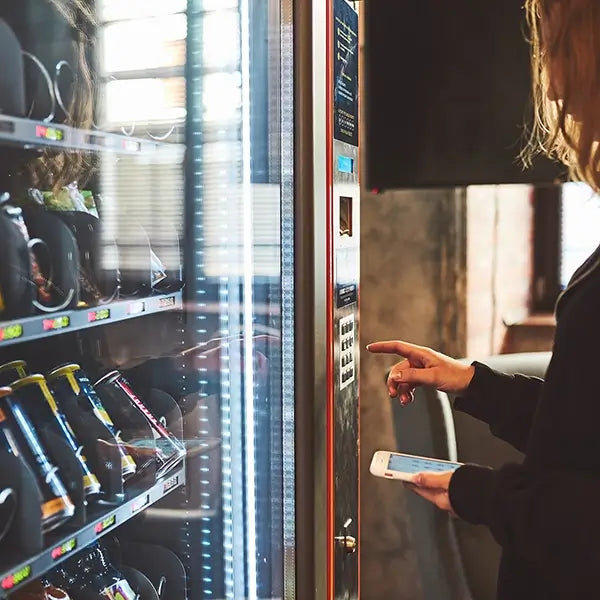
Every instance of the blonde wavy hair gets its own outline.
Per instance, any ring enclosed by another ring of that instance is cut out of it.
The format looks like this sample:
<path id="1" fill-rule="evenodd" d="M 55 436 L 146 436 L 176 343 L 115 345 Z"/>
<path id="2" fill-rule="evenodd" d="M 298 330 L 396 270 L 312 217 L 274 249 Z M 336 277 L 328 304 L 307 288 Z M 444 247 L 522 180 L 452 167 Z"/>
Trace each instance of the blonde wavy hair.
<path id="1" fill-rule="evenodd" d="M 542 153 L 559 160 L 568 166 L 571 178 L 588 183 L 596 192 L 600 190 L 600 2 L 596 0 L 526 0 L 525 7 L 531 34 L 534 113 L 534 123 L 527 155 L 530 159 L 535 153 Z"/>
<path id="2" fill-rule="evenodd" d="M 93 121 L 93 111 L 94 87 L 87 54 L 94 42 L 89 32 L 96 26 L 95 16 L 90 6 L 90 0 L 47 0 L 69 24 L 73 32 L 72 44 L 76 61 L 73 66 L 75 70 L 75 80 L 66 124 L 77 128 L 90 129 Z M 47 150 L 26 166 L 24 176 L 26 186 L 49 190 L 57 191 L 64 186 L 74 182 L 84 185 L 94 172 L 91 158 L 84 153 L 62 152 Z"/>

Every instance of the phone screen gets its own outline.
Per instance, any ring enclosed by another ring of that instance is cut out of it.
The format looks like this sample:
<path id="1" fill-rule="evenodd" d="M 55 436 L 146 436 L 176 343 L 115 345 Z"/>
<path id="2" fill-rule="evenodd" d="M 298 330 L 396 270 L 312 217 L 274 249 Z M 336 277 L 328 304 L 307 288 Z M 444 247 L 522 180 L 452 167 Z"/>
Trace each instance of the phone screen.
<path id="1" fill-rule="evenodd" d="M 412 474 L 424 472 L 444 472 L 453 471 L 460 467 L 460 464 L 440 461 L 433 459 L 428 459 L 424 458 L 391 454 L 387 469 Z"/>

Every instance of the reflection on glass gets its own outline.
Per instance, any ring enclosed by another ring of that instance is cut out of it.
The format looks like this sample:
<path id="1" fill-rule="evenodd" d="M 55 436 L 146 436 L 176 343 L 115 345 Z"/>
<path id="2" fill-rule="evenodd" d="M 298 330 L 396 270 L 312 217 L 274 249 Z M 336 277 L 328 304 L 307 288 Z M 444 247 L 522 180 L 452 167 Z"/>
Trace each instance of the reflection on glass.
<path id="1" fill-rule="evenodd" d="M 185 11 L 188 3 L 187 0 L 169 0 L 169 2 L 164 2 L 164 0 L 129 0 L 126 2 L 111 0 L 98 0 L 97 7 L 100 22 L 103 22 L 130 19 L 142 19 L 145 17 L 157 17 Z"/>
<path id="2" fill-rule="evenodd" d="M 203 60 L 205 69 L 226 71 L 230 69 L 239 68 L 241 47 L 240 40 L 240 15 L 238 10 L 222 10 L 208 13 L 204 16 L 203 33 L 205 42 L 202 51 Z M 228 45 L 221 42 L 225 39 L 229 40 Z"/>
<path id="3" fill-rule="evenodd" d="M 185 117 L 185 80 L 181 78 L 146 78 L 142 79 L 120 80 L 110 81 L 106 87 L 106 126 L 111 128 L 118 124 L 162 122 L 181 122 Z M 144 134 L 143 129 L 138 134 Z"/>
<path id="4" fill-rule="evenodd" d="M 43 136 L 44 146 L 21 142 L 0 150 L 0 190 L 21 203 L 37 202 L 39 210 L 57 213 L 70 227 L 64 235 L 74 242 L 69 257 L 80 256 L 85 267 L 75 276 L 83 291 L 72 308 L 82 310 L 101 305 L 89 315 L 110 322 L 38 352 L 39 370 L 55 367 L 57 359 L 78 360 L 95 381 L 117 367 L 146 406 L 160 407 L 161 392 L 174 400 L 160 417 L 187 441 L 187 487 L 167 499 L 128 532 L 136 541 L 168 548 L 184 566 L 189 600 L 216 598 L 277 598 L 283 595 L 282 304 L 282 230 L 291 248 L 294 230 L 291 216 L 282 224 L 280 113 L 281 109 L 279 0 L 23 0 L 17 3 L 0 2 L 0 14 L 16 31 L 24 47 L 45 65 L 61 100 L 54 109 L 44 77 L 27 69 L 27 105 L 40 115 L 56 112 Z M 185 298 L 184 313 L 154 311 L 175 301 L 176 292 Z M 111 325 L 116 299 L 128 318 Z M 151 452 L 154 440 L 141 438 L 135 448 Z"/>
<path id="5" fill-rule="evenodd" d="M 187 19 L 185 14 L 174 14 L 166 16 L 122 21 L 104 26 L 101 42 L 103 51 L 103 65 L 106 72 L 113 73 L 128 71 L 181 66 L 185 64 L 185 41 L 187 33 Z"/>

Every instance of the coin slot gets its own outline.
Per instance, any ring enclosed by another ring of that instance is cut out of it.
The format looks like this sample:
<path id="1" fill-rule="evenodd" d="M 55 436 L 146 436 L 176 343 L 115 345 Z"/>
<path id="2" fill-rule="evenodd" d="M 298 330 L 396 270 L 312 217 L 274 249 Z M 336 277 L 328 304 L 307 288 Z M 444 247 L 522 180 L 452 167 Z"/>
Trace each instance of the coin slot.
<path id="1" fill-rule="evenodd" d="M 352 222 L 352 208 L 353 200 L 351 197 L 341 196 L 340 199 L 340 237 L 345 235 L 352 237 L 353 233 Z"/>

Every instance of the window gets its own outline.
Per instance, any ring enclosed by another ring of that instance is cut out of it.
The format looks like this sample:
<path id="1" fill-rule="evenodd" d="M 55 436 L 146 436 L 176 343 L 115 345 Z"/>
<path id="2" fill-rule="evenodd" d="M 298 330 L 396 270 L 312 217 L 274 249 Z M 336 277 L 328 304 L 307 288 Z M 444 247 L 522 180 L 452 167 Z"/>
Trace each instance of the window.
<path id="1" fill-rule="evenodd" d="M 569 183 L 562 186 L 561 219 L 560 264 L 560 283 L 562 288 L 566 287 L 573 273 L 597 247 L 600 242 L 600 197 L 592 191 L 590 187 L 582 183 Z"/>
<path id="2" fill-rule="evenodd" d="M 534 254 L 533 310 L 537 312 L 552 312 L 558 295 L 567 285 L 573 273 L 594 250 L 600 242 L 600 198 L 584 183 L 567 183 L 560 186 L 538 188 L 535 193 Z"/>

